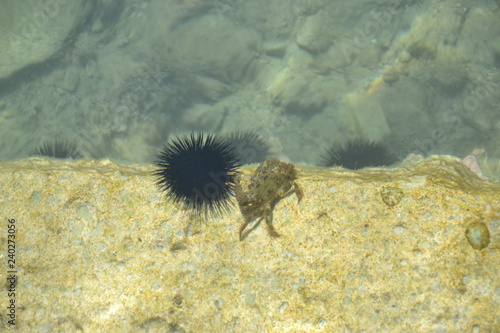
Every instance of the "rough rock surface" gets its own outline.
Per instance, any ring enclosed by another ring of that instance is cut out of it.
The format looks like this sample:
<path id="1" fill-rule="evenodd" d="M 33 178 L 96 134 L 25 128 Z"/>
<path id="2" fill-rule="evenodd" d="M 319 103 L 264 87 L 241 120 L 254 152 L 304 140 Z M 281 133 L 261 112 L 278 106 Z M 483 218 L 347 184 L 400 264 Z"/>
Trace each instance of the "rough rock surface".
<path id="1" fill-rule="evenodd" d="M 299 182 L 306 194 L 299 206 L 293 197 L 282 200 L 274 209 L 274 225 L 283 236 L 278 239 L 269 238 L 264 224 L 254 227 L 243 242 L 238 241 L 237 229 L 243 218 L 235 208 L 226 216 L 197 222 L 165 199 L 155 185 L 151 166 L 118 165 L 106 160 L 95 162 L 61 162 L 33 159 L 0 165 L 0 210 L 5 223 L 0 239 L 2 245 L 1 262 L 6 263 L 7 219 L 16 219 L 17 318 L 16 327 L 20 332 L 126 332 L 286 332 L 386 330 L 393 332 L 434 332 L 438 331 L 493 332 L 500 329 L 500 185 L 479 179 L 456 159 L 434 158 L 409 167 L 394 169 L 372 169 L 356 172 L 298 166 Z M 466 240 L 465 231 L 471 223 L 482 223 L 490 230 L 490 243 L 484 250 L 476 250 Z M 0 297 L 3 310 L 0 319 L 0 330 L 6 330 L 5 304 L 9 301 L 4 287 Z M 1 281 L 6 281 L 6 266 L 0 272 Z M 245 176 L 254 170 L 254 166 L 243 170 Z"/>

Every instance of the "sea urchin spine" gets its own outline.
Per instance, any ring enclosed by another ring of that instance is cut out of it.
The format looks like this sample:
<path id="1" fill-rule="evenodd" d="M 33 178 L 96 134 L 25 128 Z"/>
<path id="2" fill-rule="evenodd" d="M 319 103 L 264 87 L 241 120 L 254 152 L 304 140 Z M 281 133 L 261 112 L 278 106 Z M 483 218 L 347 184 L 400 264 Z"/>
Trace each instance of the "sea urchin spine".
<path id="1" fill-rule="evenodd" d="M 156 163 L 159 168 L 155 173 L 158 185 L 164 190 L 174 203 L 180 203 L 198 213 L 223 212 L 228 208 L 234 187 L 239 165 L 233 147 L 225 140 L 216 135 L 208 134 L 193 134 L 173 139 L 164 148 L 159 155 Z"/>
<path id="2" fill-rule="evenodd" d="M 377 167 L 390 165 L 396 162 L 398 160 L 391 151 L 384 144 L 362 139 L 357 139 L 348 141 L 342 145 L 337 144 L 332 146 L 323 153 L 321 165 L 328 167 L 335 166 L 340 166 L 347 169 L 356 170 L 368 167 Z"/>

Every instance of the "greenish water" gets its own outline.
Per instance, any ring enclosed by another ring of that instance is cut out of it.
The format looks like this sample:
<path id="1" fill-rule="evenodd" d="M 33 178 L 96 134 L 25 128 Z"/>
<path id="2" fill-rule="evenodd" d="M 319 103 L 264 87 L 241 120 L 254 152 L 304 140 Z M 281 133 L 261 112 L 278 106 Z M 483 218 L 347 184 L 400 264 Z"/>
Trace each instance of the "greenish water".
<path id="1" fill-rule="evenodd" d="M 500 84 L 500 26 L 498 1 L 399 1 L 240 1 L 77 1 L 20 1 L 6 0 L 0 15 L 0 159 L 11 160 L 32 156 L 44 144 L 57 142 L 78 152 L 76 156 L 90 159 L 111 158 L 127 162 L 151 162 L 168 138 L 194 131 L 220 133 L 250 130 L 259 133 L 269 146 L 271 155 L 300 163 L 317 164 L 321 153 L 332 144 L 360 137 L 384 143 L 401 158 L 413 153 L 424 155 L 447 154 L 464 157 L 475 151 L 490 177 L 496 177 L 500 169 L 500 96 L 497 92 Z"/>

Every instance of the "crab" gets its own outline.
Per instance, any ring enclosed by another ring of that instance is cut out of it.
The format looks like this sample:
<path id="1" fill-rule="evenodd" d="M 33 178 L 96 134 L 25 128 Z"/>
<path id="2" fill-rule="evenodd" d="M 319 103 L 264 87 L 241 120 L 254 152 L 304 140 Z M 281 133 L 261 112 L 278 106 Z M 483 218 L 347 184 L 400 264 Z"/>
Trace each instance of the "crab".
<path id="1" fill-rule="evenodd" d="M 259 222 L 264 219 L 268 228 L 269 235 L 273 237 L 280 237 L 280 235 L 274 228 L 272 223 L 274 207 L 279 201 L 288 196 L 295 193 L 299 204 L 303 196 L 303 192 L 296 182 L 297 177 L 297 173 L 293 164 L 280 161 L 275 158 L 267 158 L 257 169 L 252 177 L 248 186 L 244 188 L 239 178 L 234 190 L 239 207 L 244 219 L 244 221 L 239 230 L 239 240 L 243 240 L 243 233 L 248 224 L 256 218 L 260 218 Z"/>

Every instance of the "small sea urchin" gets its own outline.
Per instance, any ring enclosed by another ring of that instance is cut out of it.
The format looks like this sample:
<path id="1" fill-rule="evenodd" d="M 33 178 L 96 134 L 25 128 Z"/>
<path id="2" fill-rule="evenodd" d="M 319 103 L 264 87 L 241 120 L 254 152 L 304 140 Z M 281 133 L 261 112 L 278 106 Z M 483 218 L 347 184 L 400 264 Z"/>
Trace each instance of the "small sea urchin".
<path id="1" fill-rule="evenodd" d="M 355 170 L 361 169 L 367 167 L 374 167 L 390 165 L 398 161 L 394 155 L 384 144 L 360 139 L 356 139 L 347 142 L 342 145 L 335 144 L 326 150 L 322 157 L 321 165 L 328 167 L 335 166 L 340 166 L 348 169 Z"/>
<path id="2" fill-rule="evenodd" d="M 235 153 L 238 160 L 241 165 L 256 163 L 262 163 L 268 156 L 269 150 L 269 146 L 264 140 L 257 132 L 249 130 L 250 131 L 236 132 L 231 133 L 227 136 L 227 140 L 234 148 Z"/>
<path id="3" fill-rule="evenodd" d="M 48 141 L 40 145 L 37 149 L 33 150 L 35 151 L 31 154 L 37 156 L 42 156 L 60 159 L 76 159 L 81 158 L 81 154 L 78 151 L 77 147 L 67 142 L 61 141 Z"/>
<path id="4" fill-rule="evenodd" d="M 189 136 L 179 137 L 172 140 L 165 146 L 159 155 L 156 163 L 159 168 L 155 173 L 158 185 L 166 192 L 173 202 L 182 204 L 198 213 L 221 212 L 227 209 L 232 196 L 239 165 L 234 149 L 227 141 L 216 135 L 206 134 L 193 134 Z"/>

